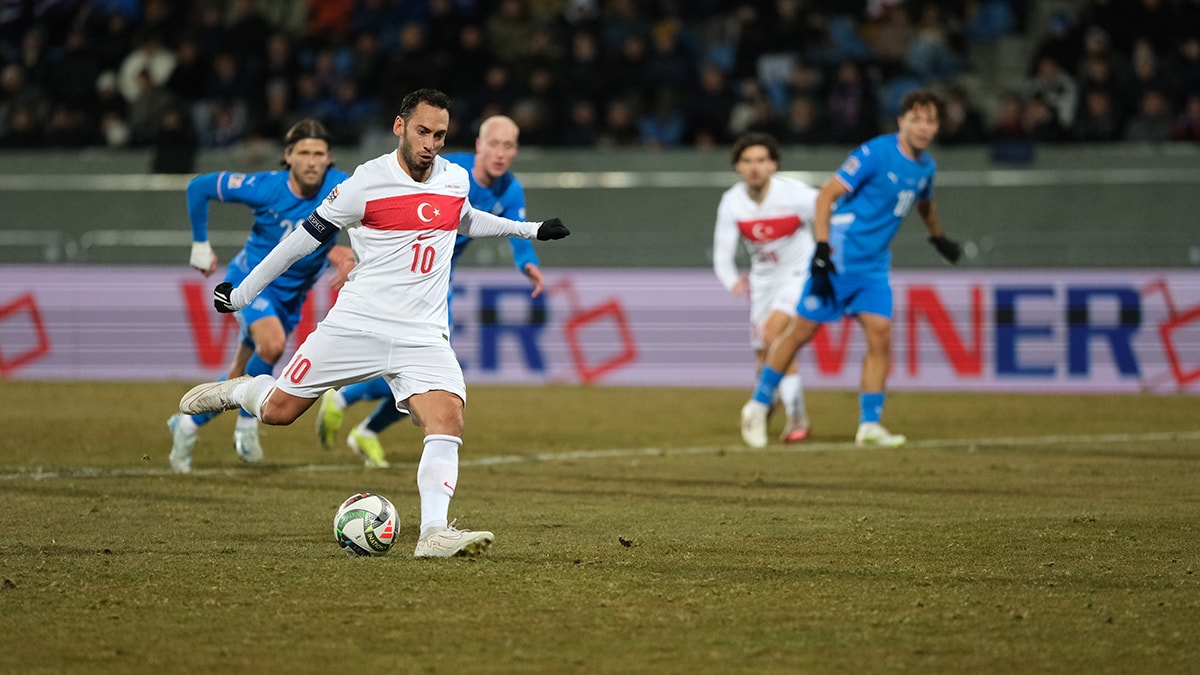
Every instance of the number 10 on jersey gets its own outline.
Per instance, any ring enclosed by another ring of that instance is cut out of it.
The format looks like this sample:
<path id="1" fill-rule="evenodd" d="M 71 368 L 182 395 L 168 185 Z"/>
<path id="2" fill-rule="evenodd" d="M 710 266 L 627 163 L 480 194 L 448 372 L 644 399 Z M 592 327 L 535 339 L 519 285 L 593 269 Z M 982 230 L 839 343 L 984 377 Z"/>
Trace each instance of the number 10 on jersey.
<path id="1" fill-rule="evenodd" d="M 432 270 L 436 251 L 433 246 L 427 246 L 420 243 L 415 243 L 412 245 L 413 257 L 411 268 L 411 272 L 426 274 Z"/>

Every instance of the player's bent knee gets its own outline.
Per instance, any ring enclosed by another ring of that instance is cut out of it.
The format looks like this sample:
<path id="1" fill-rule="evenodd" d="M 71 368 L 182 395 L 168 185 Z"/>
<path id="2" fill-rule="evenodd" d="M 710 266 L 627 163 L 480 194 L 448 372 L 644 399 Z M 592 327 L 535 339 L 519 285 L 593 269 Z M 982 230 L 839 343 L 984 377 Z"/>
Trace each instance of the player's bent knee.
<path id="1" fill-rule="evenodd" d="M 278 362 L 282 356 L 287 342 L 276 343 L 272 341 L 264 344 L 256 344 L 255 350 L 260 359 L 269 364 L 274 364 Z"/>
<path id="2" fill-rule="evenodd" d="M 259 421 L 269 425 L 289 425 L 301 416 L 313 403 L 316 399 L 304 399 L 286 394 L 278 390 L 274 390 L 263 403 L 258 414 Z"/>

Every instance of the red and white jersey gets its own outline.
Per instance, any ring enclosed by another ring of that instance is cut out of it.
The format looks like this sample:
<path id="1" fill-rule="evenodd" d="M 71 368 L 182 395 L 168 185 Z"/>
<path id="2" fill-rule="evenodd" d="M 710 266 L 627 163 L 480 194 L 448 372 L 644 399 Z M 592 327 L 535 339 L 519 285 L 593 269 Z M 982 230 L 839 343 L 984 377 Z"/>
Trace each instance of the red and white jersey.
<path id="1" fill-rule="evenodd" d="M 714 235 L 713 260 L 714 271 L 723 285 L 731 291 L 739 276 L 735 260 L 738 239 L 744 241 L 751 263 L 749 276 L 752 290 L 769 287 L 774 282 L 793 278 L 798 270 L 805 276 L 815 247 L 812 231 L 818 190 L 804 183 L 776 175 L 772 176 L 764 199 L 761 204 L 752 199 L 744 182 L 739 182 L 724 192 L 719 204 Z"/>
<path id="2" fill-rule="evenodd" d="M 324 320 L 332 325 L 398 337 L 439 334 L 448 337 L 448 298 L 452 255 L 458 233 L 474 237 L 515 236 L 530 239 L 536 237 L 539 222 L 522 222 L 505 219 L 472 209 L 468 201 L 470 182 L 465 169 L 436 156 L 429 178 L 424 182 L 415 181 L 400 167 L 396 151 L 361 164 L 350 178 L 341 183 L 315 211 L 319 217 L 348 232 L 357 263 Z"/>

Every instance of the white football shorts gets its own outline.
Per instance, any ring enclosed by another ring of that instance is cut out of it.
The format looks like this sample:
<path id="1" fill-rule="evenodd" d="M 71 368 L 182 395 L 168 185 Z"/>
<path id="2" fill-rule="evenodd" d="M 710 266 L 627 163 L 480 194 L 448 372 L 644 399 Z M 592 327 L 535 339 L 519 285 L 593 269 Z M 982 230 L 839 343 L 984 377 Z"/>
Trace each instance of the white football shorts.
<path id="1" fill-rule="evenodd" d="M 348 329 L 321 322 L 300 346 L 279 377 L 276 386 L 284 392 L 297 397 L 315 399 L 329 389 L 385 377 L 397 401 L 401 403 L 413 395 L 435 390 L 443 390 L 456 394 L 466 403 L 466 387 L 461 367 L 447 339 L 440 335 L 419 335 L 409 338 L 397 338 L 375 333 Z"/>
<path id="2" fill-rule="evenodd" d="M 807 274 L 801 271 L 799 273 L 782 277 L 777 276 L 768 284 L 752 286 L 750 295 L 751 303 L 750 317 L 751 333 L 751 347 L 759 350 L 765 346 L 762 337 L 763 326 L 768 316 L 775 311 L 781 312 L 789 316 L 794 316 L 797 312 L 797 307 Z"/>

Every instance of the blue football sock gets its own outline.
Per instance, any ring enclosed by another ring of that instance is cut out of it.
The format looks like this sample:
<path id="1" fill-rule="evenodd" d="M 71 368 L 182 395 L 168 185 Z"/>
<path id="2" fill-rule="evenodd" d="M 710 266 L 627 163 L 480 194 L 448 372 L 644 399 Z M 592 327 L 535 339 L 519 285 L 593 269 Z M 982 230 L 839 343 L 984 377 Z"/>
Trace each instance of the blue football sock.
<path id="1" fill-rule="evenodd" d="M 381 402 L 379 406 L 368 419 L 366 423 L 366 428 L 374 433 L 378 434 L 388 427 L 401 419 L 405 414 L 400 412 L 396 407 L 396 402 L 393 396 L 389 393 Z"/>
<path id="2" fill-rule="evenodd" d="M 193 422 L 199 427 L 203 426 L 219 415 L 221 411 L 216 412 L 197 414 L 190 416 Z"/>
<path id="3" fill-rule="evenodd" d="M 762 370 L 758 384 L 752 396 L 753 400 L 757 401 L 765 405 L 770 406 L 783 375 L 783 374 L 765 365 Z"/>
<path id="4" fill-rule="evenodd" d="M 216 411 L 214 412 L 191 415 L 190 417 L 197 427 L 202 427 L 224 411 Z M 223 375 L 216 381 L 224 381 L 229 378 Z"/>
<path id="5" fill-rule="evenodd" d="M 860 423 L 878 423 L 881 419 L 885 396 L 884 392 L 864 392 L 860 394 Z"/>

